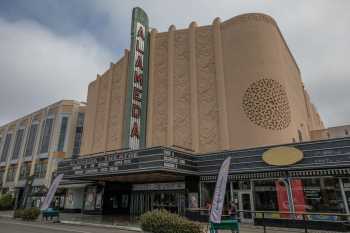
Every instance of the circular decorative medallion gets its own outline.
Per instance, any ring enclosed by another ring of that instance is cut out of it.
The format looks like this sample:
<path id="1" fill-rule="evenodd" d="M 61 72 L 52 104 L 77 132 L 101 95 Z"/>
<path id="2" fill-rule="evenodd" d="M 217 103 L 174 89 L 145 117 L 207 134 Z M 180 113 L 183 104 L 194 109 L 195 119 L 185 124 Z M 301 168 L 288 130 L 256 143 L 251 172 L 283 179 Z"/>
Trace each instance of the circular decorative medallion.
<path id="1" fill-rule="evenodd" d="M 287 96 L 287 94 L 283 86 L 278 82 L 276 80 L 264 78 L 252 83 L 245 93 L 243 99 L 243 107 L 244 111 L 247 116 L 253 123 L 266 129 L 275 130 L 280 130 L 284 129 L 288 127 L 291 121 L 291 113 Z"/>
<path id="2" fill-rule="evenodd" d="M 270 165 L 277 166 L 287 166 L 295 164 L 301 161 L 304 157 L 303 152 L 293 147 L 276 147 L 268 150 L 263 153 L 262 158 L 264 162 Z"/>

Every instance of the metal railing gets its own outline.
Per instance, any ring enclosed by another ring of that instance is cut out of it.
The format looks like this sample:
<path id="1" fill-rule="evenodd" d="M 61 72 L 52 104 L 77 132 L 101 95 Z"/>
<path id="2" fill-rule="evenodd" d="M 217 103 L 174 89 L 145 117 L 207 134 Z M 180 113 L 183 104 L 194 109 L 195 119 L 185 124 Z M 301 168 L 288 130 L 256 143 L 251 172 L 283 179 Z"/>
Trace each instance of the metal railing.
<path id="1" fill-rule="evenodd" d="M 237 211 L 237 217 L 242 221 L 249 218 L 254 221 L 254 225 L 259 225 L 263 227 L 263 232 L 266 233 L 268 227 L 278 227 L 295 228 L 304 229 L 304 232 L 307 233 L 311 230 L 323 230 L 337 232 L 350 232 L 350 214 L 334 213 L 327 213 L 305 212 L 290 212 L 268 211 Z"/>

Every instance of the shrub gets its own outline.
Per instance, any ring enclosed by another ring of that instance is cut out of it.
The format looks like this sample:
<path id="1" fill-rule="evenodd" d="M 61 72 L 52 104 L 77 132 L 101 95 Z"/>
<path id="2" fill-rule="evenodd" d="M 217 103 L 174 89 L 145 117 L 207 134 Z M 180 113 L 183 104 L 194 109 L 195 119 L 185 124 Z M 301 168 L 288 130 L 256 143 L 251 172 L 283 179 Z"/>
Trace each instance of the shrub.
<path id="1" fill-rule="evenodd" d="M 202 229 L 200 225 L 196 223 L 190 221 L 178 215 L 170 213 L 165 210 L 157 210 L 149 212 L 142 215 L 140 221 L 141 219 L 141 227 L 143 231 L 155 233 L 202 233 Z"/>
<path id="2" fill-rule="evenodd" d="M 22 213 L 22 219 L 25 220 L 35 220 L 39 217 L 40 213 L 40 209 L 35 207 L 32 208 L 24 209 Z"/>
<path id="3" fill-rule="evenodd" d="M 0 197 L 0 210 L 9 210 L 13 208 L 14 198 L 9 194 L 5 194 L 1 196 Z"/>
<path id="4" fill-rule="evenodd" d="M 22 218 L 24 210 L 25 209 L 16 209 L 14 212 L 14 213 L 13 217 L 16 218 Z"/>

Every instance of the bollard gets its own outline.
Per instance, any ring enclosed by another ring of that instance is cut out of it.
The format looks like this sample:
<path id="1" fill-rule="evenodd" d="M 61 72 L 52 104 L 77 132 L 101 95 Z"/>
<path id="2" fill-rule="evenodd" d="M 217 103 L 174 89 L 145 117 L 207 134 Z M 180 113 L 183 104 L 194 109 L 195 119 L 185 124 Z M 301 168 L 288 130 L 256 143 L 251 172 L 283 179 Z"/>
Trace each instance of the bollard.
<path id="1" fill-rule="evenodd" d="M 305 233 L 308 233 L 307 223 L 306 218 L 304 213 L 302 214 L 303 218 L 304 226 Z"/>

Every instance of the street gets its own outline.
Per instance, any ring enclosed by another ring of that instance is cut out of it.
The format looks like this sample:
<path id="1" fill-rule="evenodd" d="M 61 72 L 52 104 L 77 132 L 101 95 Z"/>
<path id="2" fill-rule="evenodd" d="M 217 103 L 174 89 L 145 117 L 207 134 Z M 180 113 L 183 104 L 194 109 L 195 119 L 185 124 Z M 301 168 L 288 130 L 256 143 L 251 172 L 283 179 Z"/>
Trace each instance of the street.
<path id="1" fill-rule="evenodd" d="M 93 227 L 87 226 L 61 224 L 57 223 L 48 223 L 32 222 L 16 221 L 16 220 L 0 218 L 0 233 L 98 233 L 133 233 L 130 231 L 125 231 L 112 228 Z"/>

